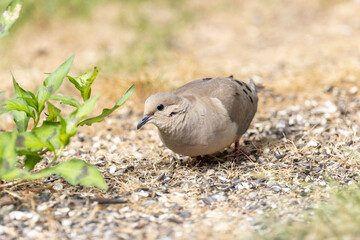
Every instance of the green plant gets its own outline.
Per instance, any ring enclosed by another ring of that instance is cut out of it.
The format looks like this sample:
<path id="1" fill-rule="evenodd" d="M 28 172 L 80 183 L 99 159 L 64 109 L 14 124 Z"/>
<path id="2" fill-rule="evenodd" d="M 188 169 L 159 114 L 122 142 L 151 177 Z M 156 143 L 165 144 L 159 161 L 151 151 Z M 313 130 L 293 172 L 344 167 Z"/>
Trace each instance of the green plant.
<path id="1" fill-rule="evenodd" d="M 100 122 L 107 116 L 124 104 L 126 100 L 130 97 L 134 89 L 133 84 L 122 97 L 118 100 L 113 108 L 109 109 L 104 109 L 100 115 L 92 118 L 85 118 L 92 112 L 99 95 L 91 96 L 91 86 L 98 74 L 98 70 L 89 71 L 82 75 L 74 78 L 67 75 L 73 62 L 74 56 L 72 56 L 46 78 L 36 94 L 26 90 L 22 89 L 13 76 L 13 83 L 16 97 L 0 102 L 0 114 L 11 112 L 17 128 L 10 132 L 6 132 L 0 133 L 0 178 L 9 181 L 17 179 L 20 181 L 27 180 L 34 180 L 49 176 L 53 174 L 59 175 L 73 185 L 80 184 L 87 186 L 93 185 L 105 189 L 106 185 L 105 182 L 97 168 L 79 159 L 74 159 L 54 165 L 62 153 L 64 149 L 70 142 L 70 138 L 76 134 L 79 126 Z M 53 95 L 61 85 L 66 76 L 75 87 L 80 91 L 83 100 L 83 104 L 70 96 Z M 35 166 L 43 159 L 43 154 L 44 150 L 49 151 L 53 153 L 53 159 L 48 163 L 46 167 L 37 171 L 33 171 Z M 61 110 L 49 101 L 57 101 L 72 106 L 75 110 L 71 112 L 67 117 L 61 115 Z M 42 114 L 47 105 L 47 116 L 40 126 L 39 125 Z M 30 118 L 34 122 L 31 130 L 27 132 Z M 0 97 L 2 96 L 4 92 L 0 92 Z"/>
<path id="2" fill-rule="evenodd" d="M 7 11 L 4 11 L 0 18 L 0 38 L 2 38 L 8 35 L 10 30 L 10 29 L 17 19 L 18 19 L 22 5 L 22 0 L 14 0 L 12 1 L 11 1 L 6 10 Z"/>

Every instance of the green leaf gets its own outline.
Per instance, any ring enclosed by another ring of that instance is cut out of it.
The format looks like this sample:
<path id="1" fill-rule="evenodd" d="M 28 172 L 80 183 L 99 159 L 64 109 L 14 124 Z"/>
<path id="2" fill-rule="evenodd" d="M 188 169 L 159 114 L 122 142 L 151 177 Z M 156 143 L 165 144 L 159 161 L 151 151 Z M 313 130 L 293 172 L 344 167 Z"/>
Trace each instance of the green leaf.
<path id="1" fill-rule="evenodd" d="M 47 88 L 43 85 L 42 84 L 36 94 L 36 98 L 38 102 L 38 104 L 37 111 L 39 115 L 43 111 L 45 103 L 48 99 L 50 97 L 50 93 Z"/>
<path id="2" fill-rule="evenodd" d="M 41 138 L 37 136 L 34 132 L 22 132 L 24 133 L 19 133 L 16 140 L 16 150 L 19 152 L 23 153 L 32 152 L 36 152 L 40 151 L 44 148 L 48 148 L 50 151 L 54 151 L 54 148 L 48 139 Z"/>
<path id="3" fill-rule="evenodd" d="M 24 89 L 20 87 L 20 86 L 16 81 L 14 77 L 15 76 L 12 76 L 13 84 L 15 92 L 15 96 L 18 97 L 27 97 L 35 99 L 35 95 L 32 92 L 24 90 Z"/>
<path id="4" fill-rule="evenodd" d="M 82 120 L 91 113 L 99 96 L 99 94 L 96 95 L 87 100 L 74 111 L 70 114 L 64 119 L 60 117 L 61 128 L 60 133 L 61 131 L 60 138 L 61 142 L 65 145 L 69 144 L 69 139 L 76 134 L 78 125 L 81 120 Z"/>
<path id="5" fill-rule="evenodd" d="M 15 23 L 19 16 L 22 5 L 22 0 L 15 0 L 11 1 L 6 10 L 7 11 L 4 11 L 0 18 L 0 38 L 2 38 L 8 35 L 11 27 Z"/>
<path id="6" fill-rule="evenodd" d="M 93 71 L 94 72 L 89 71 L 78 77 L 72 78 L 74 77 L 68 76 L 67 77 L 71 83 L 73 83 L 76 88 L 80 91 L 83 99 L 85 101 L 90 98 L 91 94 L 91 86 L 92 84 L 96 78 L 99 72 L 99 70 L 95 67 Z"/>
<path id="7" fill-rule="evenodd" d="M 27 104 L 35 109 L 37 109 L 37 105 L 38 105 L 35 95 L 32 92 L 22 89 L 16 81 L 14 77 L 15 76 L 12 76 L 14 89 L 15 91 L 15 97 L 18 97 L 24 99 Z"/>
<path id="8" fill-rule="evenodd" d="M 60 115 L 61 110 L 59 109 L 49 102 L 47 102 L 48 110 L 48 115 L 46 119 L 46 121 L 55 122 L 57 122 L 58 115 Z"/>
<path id="9" fill-rule="evenodd" d="M 14 121 L 15 121 L 18 132 L 24 132 L 26 131 L 28 126 L 29 118 L 26 113 L 22 111 L 18 111 L 14 110 L 12 113 Z M 35 98 L 34 94 L 23 89 L 22 89 L 16 81 L 14 77 L 15 76 L 12 76 L 13 84 L 15 92 L 15 97 L 23 98 L 28 105 L 32 106 L 32 100 L 36 99 Z M 33 106 L 36 109 L 37 102 L 35 100 L 35 104 Z M 30 101 L 25 100 L 24 98 L 29 99 Z"/>
<path id="10" fill-rule="evenodd" d="M 67 76 L 67 77 L 71 83 L 73 83 L 74 86 L 79 90 L 81 90 L 82 87 L 81 87 L 80 83 L 77 78 L 74 78 L 70 76 Z"/>
<path id="11" fill-rule="evenodd" d="M 27 117 L 26 113 L 22 111 L 18 111 L 14 110 L 15 111 L 12 111 L 13 118 L 16 124 L 16 129 L 17 127 L 18 132 L 25 132 L 27 130 L 28 124 L 30 118 L 28 117 Z"/>
<path id="12" fill-rule="evenodd" d="M 28 105 L 24 99 L 20 98 L 12 98 L 14 99 L 9 99 L 4 101 L 1 103 L 0 104 L 0 115 L 7 112 L 14 110 L 21 111 L 25 112 L 29 117 L 35 118 L 35 113 Z"/>
<path id="13" fill-rule="evenodd" d="M 42 157 L 40 155 L 36 154 L 27 154 L 29 155 L 25 155 L 24 164 L 25 168 L 29 171 L 33 170 L 33 169 L 37 163 L 41 161 L 42 159 Z"/>
<path id="14" fill-rule="evenodd" d="M 38 113 L 41 113 L 44 108 L 45 103 L 49 98 L 61 85 L 64 78 L 70 70 L 72 64 L 74 59 L 74 55 L 73 55 L 67 60 L 59 67 L 45 79 L 43 84 L 38 91 L 36 95 L 36 97 L 38 104 Z"/>
<path id="15" fill-rule="evenodd" d="M 59 116 L 60 120 L 60 132 L 59 137 L 61 145 L 65 146 L 68 145 L 70 140 L 71 136 L 68 132 L 67 134 L 67 123 L 65 119 L 61 116 Z M 76 132 L 75 130 L 75 132 L 74 135 Z"/>
<path id="16" fill-rule="evenodd" d="M 60 123 L 58 122 L 51 122 L 45 121 L 41 126 L 34 129 L 32 131 L 35 135 L 43 141 L 47 141 L 51 143 L 52 146 L 56 149 L 60 149 L 61 145 L 60 138 L 59 140 L 60 132 Z"/>
<path id="17" fill-rule="evenodd" d="M 0 179 L 3 179 L 7 181 L 10 181 L 21 178 L 26 178 L 29 174 L 27 170 L 16 168 L 14 168 L 10 170 L 0 169 Z"/>
<path id="18" fill-rule="evenodd" d="M 38 104 L 36 99 L 34 95 L 33 99 L 31 96 L 31 98 L 29 97 L 21 97 L 28 105 L 32 107 L 36 110 L 38 108 Z"/>
<path id="19" fill-rule="evenodd" d="M 54 95 L 50 97 L 49 100 L 52 100 L 59 101 L 64 104 L 70 105 L 75 107 L 79 107 L 81 105 L 77 100 L 73 98 L 68 96 Z"/>
<path id="20" fill-rule="evenodd" d="M 90 126 L 92 124 L 96 122 L 100 122 L 106 117 L 116 110 L 118 108 L 123 105 L 126 101 L 132 94 L 134 90 L 134 83 L 126 92 L 116 103 L 114 107 L 110 109 L 103 109 L 102 114 L 98 115 L 98 116 L 86 119 L 80 122 L 79 125 L 81 126 L 85 125 L 85 124 Z"/>
<path id="21" fill-rule="evenodd" d="M 0 177 L 7 172 L 13 169 L 16 163 L 16 156 L 17 158 L 15 147 L 15 143 L 17 134 L 16 131 L 11 132 L 13 133 L 8 132 L 2 133 L 0 133 L 0 161 L 1 159 L 0 166 Z"/>
<path id="22" fill-rule="evenodd" d="M 27 177 L 28 180 L 32 180 L 50 176 L 53 174 L 55 174 L 62 177 L 71 184 L 74 185 L 81 184 L 85 186 L 95 186 L 103 189 L 107 189 L 106 184 L 101 174 L 97 168 L 82 160 L 76 159 L 72 159 L 65 162 L 60 163 L 53 167 L 46 169 L 40 171 Z"/>
<path id="23" fill-rule="evenodd" d="M 78 109 L 77 109 L 68 116 L 66 117 L 67 127 L 71 126 L 72 125 L 76 126 L 78 123 L 91 113 L 95 106 L 97 98 L 98 99 L 100 95 L 101 94 L 96 94 L 98 95 L 94 96 L 87 100 L 81 105 L 80 105 Z M 68 124 L 71 123 L 71 125 Z"/>

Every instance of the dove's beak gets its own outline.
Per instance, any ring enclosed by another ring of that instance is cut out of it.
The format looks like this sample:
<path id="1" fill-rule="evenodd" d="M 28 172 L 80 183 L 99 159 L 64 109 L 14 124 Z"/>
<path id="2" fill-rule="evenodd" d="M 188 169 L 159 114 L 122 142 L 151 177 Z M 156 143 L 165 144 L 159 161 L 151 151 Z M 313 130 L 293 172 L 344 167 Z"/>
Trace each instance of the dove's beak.
<path id="1" fill-rule="evenodd" d="M 139 129 L 149 121 L 151 116 L 153 115 L 144 115 L 140 121 L 137 126 L 137 129 Z"/>

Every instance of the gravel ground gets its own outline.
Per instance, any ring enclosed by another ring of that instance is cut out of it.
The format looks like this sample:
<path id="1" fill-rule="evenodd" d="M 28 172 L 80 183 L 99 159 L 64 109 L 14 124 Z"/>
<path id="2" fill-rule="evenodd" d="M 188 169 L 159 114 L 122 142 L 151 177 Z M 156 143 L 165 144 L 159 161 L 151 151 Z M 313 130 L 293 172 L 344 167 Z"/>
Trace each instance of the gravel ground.
<path id="1" fill-rule="evenodd" d="M 94 128 L 83 128 L 64 153 L 63 159 L 77 158 L 84 159 L 98 167 L 104 175 L 108 186 L 107 191 L 79 186 L 71 186 L 61 178 L 55 176 L 44 180 L 31 183 L 23 183 L 0 191 L 0 239 L 7 239 L 107 239 L 206 239 L 211 238 L 232 239 L 250 238 L 252 231 L 261 231 L 260 219 L 268 212 L 275 212 L 283 222 L 302 219 L 302 210 L 312 206 L 317 199 L 331 190 L 328 179 L 332 179 L 343 184 L 351 184 L 359 181 L 359 163 L 351 157 L 351 150 L 360 151 L 359 137 L 360 99 L 355 88 L 343 89 L 330 86 L 323 89 L 323 100 L 305 100 L 295 96 L 287 97 L 277 95 L 265 88 L 260 95 L 260 109 L 251 127 L 243 138 L 243 149 L 252 152 L 252 156 L 239 159 L 228 158 L 231 148 L 222 153 L 207 157 L 203 165 L 195 167 L 194 160 L 176 155 L 162 145 L 153 126 L 146 126 L 143 130 L 135 131 L 136 124 L 142 114 L 125 108 L 120 113 L 109 118 L 103 123 L 95 125 Z"/>

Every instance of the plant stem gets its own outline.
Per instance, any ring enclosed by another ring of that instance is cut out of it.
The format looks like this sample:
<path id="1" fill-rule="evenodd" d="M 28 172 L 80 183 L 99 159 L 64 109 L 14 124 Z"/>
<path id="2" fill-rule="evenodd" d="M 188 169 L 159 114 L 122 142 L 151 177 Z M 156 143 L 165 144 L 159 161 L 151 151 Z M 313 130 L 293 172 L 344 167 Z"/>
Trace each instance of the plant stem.
<path id="1" fill-rule="evenodd" d="M 33 131 L 37 126 L 40 118 L 40 114 L 36 113 L 35 115 L 34 124 L 32 128 Z"/>
<path id="2" fill-rule="evenodd" d="M 58 152 L 57 152 L 52 160 L 44 169 L 46 169 L 50 168 L 53 163 L 56 162 L 56 161 L 62 153 L 64 149 L 64 145 L 62 143 L 61 147 Z"/>

